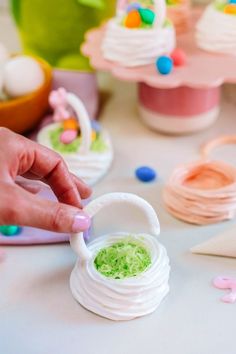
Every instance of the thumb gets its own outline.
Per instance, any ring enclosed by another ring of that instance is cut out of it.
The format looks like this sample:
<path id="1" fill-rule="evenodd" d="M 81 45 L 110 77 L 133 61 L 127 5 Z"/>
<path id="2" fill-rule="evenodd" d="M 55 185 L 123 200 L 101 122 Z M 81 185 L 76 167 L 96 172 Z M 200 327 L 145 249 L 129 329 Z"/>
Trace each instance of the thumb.
<path id="1" fill-rule="evenodd" d="M 56 232 L 67 233 L 74 233 L 87 230 L 90 226 L 90 218 L 81 209 L 61 203 L 45 200 L 36 195 L 30 193 L 16 185 L 6 184 L 4 186 L 0 186 L 1 191 L 0 212 L 0 224 L 5 225 L 13 224 L 17 225 L 34 227 Z"/>

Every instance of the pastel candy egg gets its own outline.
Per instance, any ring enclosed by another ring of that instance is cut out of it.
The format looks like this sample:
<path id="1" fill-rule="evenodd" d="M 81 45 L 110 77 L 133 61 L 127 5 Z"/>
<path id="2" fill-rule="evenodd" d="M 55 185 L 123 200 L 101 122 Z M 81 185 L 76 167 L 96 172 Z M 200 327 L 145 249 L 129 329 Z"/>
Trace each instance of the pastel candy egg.
<path id="1" fill-rule="evenodd" d="M 227 14 L 232 15 L 236 15 L 236 4 L 232 3 L 231 4 L 227 4 L 224 8 L 224 13 Z"/>
<path id="2" fill-rule="evenodd" d="M 139 13 L 143 22 L 143 23 L 151 25 L 154 23 L 155 17 L 155 13 L 150 9 L 146 9 L 140 8 L 139 11 Z"/>
<path id="3" fill-rule="evenodd" d="M 94 120 L 91 120 L 91 124 L 92 128 L 95 132 L 101 132 L 101 125 L 98 121 Z"/>
<path id="4" fill-rule="evenodd" d="M 69 144 L 73 142 L 77 137 L 77 130 L 74 130 L 70 129 L 72 130 L 67 130 L 63 131 L 61 135 L 60 136 L 60 142 L 64 144 Z"/>
<path id="5" fill-rule="evenodd" d="M 20 233 L 21 229 L 19 226 L 13 225 L 4 225 L 0 226 L 0 232 L 5 236 L 12 236 L 16 235 Z"/>
<path id="6" fill-rule="evenodd" d="M 186 64 L 186 56 L 185 52 L 181 49 L 180 48 L 176 48 L 171 54 L 171 58 L 173 61 L 174 66 L 182 66 Z"/>
<path id="7" fill-rule="evenodd" d="M 76 119 L 72 117 L 63 121 L 63 129 L 66 130 L 78 130 L 78 128 L 79 128 L 77 119 Z"/>
<path id="8" fill-rule="evenodd" d="M 228 3 L 231 4 L 236 4 L 236 0 L 229 0 Z"/>
<path id="9" fill-rule="evenodd" d="M 95 141 L 96 139 L 97 134 L 96 133 L 93 129 L 91 136 L 92 141 Z"/>
<path id="10" fill-rule="evenodd" d="M 149 182 L 153 181 L 156 177 L 156 173 L 155 170 L 150 167 L 146 166 L 143 166 L 136 169 L 135 174 L 138 179 L 143 182 Z"/>
<path id="11" fill-rule="evenodd" d="M 161 56 L 157 59 L 156 64 L 157 70 L 158 70 L 160 74 L 164 75 L 168 75 L 173 69 L 173 60 L 168 56 Z"/>
<path id="12" fill-rule="evenodd" d="M 141 4 L 137 3 L 131 3 L 131 4 L 127 6 L 127 12 L 129 12 L 133 10 L 139 10 L 141 8 Z"/>
<path id="13" fill-rule="evenodd" d="M 126 18 L 125 21 L 125 27 L 130 28 L 136 28 L 140 27 L 141 23 L 141 18 L 139 12 L 137 10 L 133 10 L 128 13 Z"/>
<path id="14" fill-rule="evenodd" d="M 30 93 L 39 88 L 43 83 L 45 79 L 44 73 L 41 67 L 38 62 L 34 59 L 30 57 L 26 56 L 18 56 L 9 60 L 5 65 L 3 71 L 3 75 L 4 89 L 7 94 L 11 97 L 19 97 Z"/>

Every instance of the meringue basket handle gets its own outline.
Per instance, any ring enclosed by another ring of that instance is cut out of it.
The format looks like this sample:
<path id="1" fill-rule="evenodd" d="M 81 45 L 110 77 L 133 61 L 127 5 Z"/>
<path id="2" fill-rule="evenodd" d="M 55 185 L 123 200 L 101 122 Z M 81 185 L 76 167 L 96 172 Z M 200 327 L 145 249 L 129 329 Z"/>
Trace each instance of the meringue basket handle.
<path id="1" fill-rule="evenodd" d="M 80 147 L 79 152 L 85 154 L 89 153 L 92 141 L 92 129 L 90 119 L 87 111 L 83 103 L 75 94 L 71 93 L 67 93 L 66 98 L 68 105 L 71 106 L 75 113 L 80 126 L 81 134 L 81 143 Z"/>
<path id="2" fill-rule="evenodd" d="M 88 204 L 83 210 L 92 218 L 103 208 L 115 204 L 130 204 L 137 207 L 145 213 L 145 214 L 150 232 L 153 236 L 158 236 L 160 232 L 160 226 L 158 218 L 156 213 L 152 206 L 146 201 L 140 197 L 136 195 L 128 193 L 109 193 L 97 198 Z M 85 244 L 82 231 L 81 233 L 72 234 L 70 239 L 70 243 L 72 248 L 78 256 L 80 260 L 84 261 L 88 261 L 92 256 L 92 254 Z"/>
<path id="3" fill-rule="evenodd" d="M 236 144 L 236 135 L 224 135 L 226 136 L 221 136 L 211 140 L 207 143 L 202 146 L 200 150 L 201 155 L 203 159 L 209 159 L 209 155 L 215 148 L 219 146 L 232 144 Z"/>

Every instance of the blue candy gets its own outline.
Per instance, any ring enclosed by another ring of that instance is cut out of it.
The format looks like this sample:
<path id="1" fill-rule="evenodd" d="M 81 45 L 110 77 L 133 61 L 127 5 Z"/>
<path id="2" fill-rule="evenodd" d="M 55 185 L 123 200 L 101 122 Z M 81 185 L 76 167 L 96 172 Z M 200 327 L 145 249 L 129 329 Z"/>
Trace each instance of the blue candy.
<path id="1" fill-rule="evenodd" d="M 172 71 L 173 67 L 173 61 L 170 57 L 166 56 L 161 56 L 157 59 L 156 64 L 157 70 L 158 70 L 160 74 L 165 75 L 169 74 Z"/>
<path id="2" fill-rule="evenodd" d="M 231 4 L 236 4 L 236 0 L 229 0 L 228 3 Z"/>
<path id="3" fill-rule="evenodd" d="M 127 6 L 127 13 L 128 13 L 133 10 L 139 10 L 141 7 L 142 6 L 138 3 L 133 3 Z"/>
<path id="4" fill-rule="evenodd" d="M 101 130 L 101 125 L 98 121 L 94 120 L 91 120 L 91 125 L 93 130 L 97 133 L 99 133 Z"/>
<path id="5" fill-rule="evenodd" d="M 153 181 L 156 177 L 157 175 L 155 170 L 147 166 L 143 166 L 136 169 L 135 174 L 138 179 L 143 182 L 149 182 Z"/>

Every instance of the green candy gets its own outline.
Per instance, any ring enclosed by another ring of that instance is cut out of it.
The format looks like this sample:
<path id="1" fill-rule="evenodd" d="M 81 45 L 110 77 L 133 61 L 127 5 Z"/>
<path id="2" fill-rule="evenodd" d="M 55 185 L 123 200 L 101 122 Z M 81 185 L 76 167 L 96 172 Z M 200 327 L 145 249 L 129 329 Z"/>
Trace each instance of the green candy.
<path id="1" fill-rule="evenodd" d="M 20 226 L 12 225 L 2 225 L 4 226 L 0 226 L 0 231 L 3 235 L 8 236 L 13 236 L 19 233 L 20 228 L 18 227 Z"/>
<path id="2" fill-rule="evenodd" d="M 155 13 L 150 9 L 145 9 L 141 8 L 140 10 L 139 8 L 139 13 L 143 22 L 143 23 L 151 25 L 154 23 L 155 17 Z"/>

